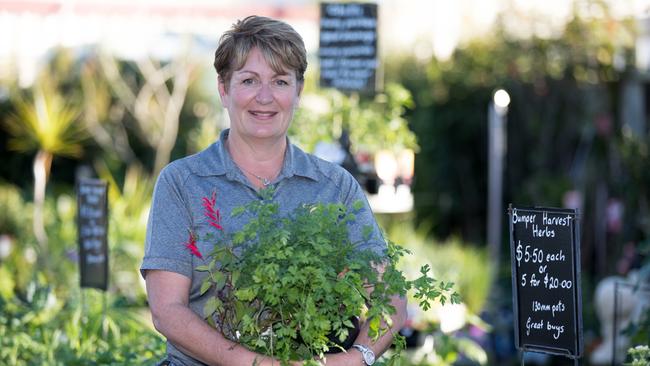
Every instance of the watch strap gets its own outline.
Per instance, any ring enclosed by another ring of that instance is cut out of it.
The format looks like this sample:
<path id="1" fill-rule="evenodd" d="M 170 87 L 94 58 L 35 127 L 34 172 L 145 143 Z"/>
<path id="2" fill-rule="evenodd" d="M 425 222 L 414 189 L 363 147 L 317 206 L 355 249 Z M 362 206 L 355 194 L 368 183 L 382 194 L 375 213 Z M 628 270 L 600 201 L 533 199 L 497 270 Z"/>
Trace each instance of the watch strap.
<path id="1" fill-rule="evenodd" d="M 375 360 L 375 356 L 373 351 L 368 347 L 364 345 L 360 344 L 354 344 L 352 347 L 360 351 L 362 355 L 362 359 L 364 363 L 364 365 L 369 366 L 374 364 Z"/>

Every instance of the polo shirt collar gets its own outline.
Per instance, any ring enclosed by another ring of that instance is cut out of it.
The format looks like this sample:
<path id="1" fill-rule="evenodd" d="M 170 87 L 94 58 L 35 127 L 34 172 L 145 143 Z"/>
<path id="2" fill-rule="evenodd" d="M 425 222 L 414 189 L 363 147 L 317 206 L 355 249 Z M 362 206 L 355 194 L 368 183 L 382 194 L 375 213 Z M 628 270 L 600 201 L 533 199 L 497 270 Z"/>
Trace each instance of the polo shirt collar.
<path id="1" fill-rule="evenodd" d="M 309 155 L 296 146 L 288 142 L 288 150 L 285 157 L 284 165 L 282 171 L 282 175 L 287 177 L 294 176 L 304 177 L 317 181 L 318 177 L 314 162 Z"/>
<path id="2" fill-rule="evenodd" d="M 196 170 L 206 176 L 213 175 L 226 175 L 227 178 L 232 180 L 236 179 L 238 169 L 224 143 L 227 139 L 229 134 L 229 129 L 224 129 L 220 134 L 219 140 L 198 154 L 201 155 L 202 166 Z M 305 177 L 314 180 L 318 180 L 318 175 L 314 163 L 307 153 L 291 143 L 287 137 L 287 150 L 279 179 L 295 176 Z"/>
<path id="3" fill-rule="evenodd" d="M 228 135 L 229 129 L 224 129 L 221 133 L 219 139 L 204 150 L 197 154 L 198 159 L 193 160 L 201 166 L 195 166 L 194 169 L 195 173 L 202 176 L 223 175 L 233 171 L 234 163 L 223 143 Z"/>

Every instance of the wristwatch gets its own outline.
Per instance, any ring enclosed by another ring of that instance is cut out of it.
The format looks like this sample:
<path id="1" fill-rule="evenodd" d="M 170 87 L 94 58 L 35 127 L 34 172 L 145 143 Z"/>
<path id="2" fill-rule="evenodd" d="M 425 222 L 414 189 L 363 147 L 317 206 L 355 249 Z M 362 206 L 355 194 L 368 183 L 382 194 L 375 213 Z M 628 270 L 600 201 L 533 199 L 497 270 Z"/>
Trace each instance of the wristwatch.
<path id="1" fill-rule="evenodd" d="M 375 355 L 373 351 L 369 348 L 366 346 L 359 344 L 355 344 L 351 347 L 355 348 L 361 352 L 363 360 L 365 365 L 369 366 L 374 364 L 375 362 Z"/>

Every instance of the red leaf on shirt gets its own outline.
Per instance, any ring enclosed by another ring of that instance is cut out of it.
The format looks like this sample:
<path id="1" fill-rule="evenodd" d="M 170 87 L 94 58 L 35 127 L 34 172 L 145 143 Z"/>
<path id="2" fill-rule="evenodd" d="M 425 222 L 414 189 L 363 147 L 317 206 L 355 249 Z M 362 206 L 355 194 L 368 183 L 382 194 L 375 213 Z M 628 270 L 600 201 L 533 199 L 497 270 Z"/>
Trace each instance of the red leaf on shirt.
<path id="1" fill-rule="evenodd" d="M 219 230 L 224 230 L 220 223 L 221 219 L 220 210 L 216 208 L 216 192 L 213 192 L 210 198 L 204 196 L 202 199 L 204 209 L 204 213 L 208 220 L 209 224 Z"/>
<path id="2" fill-rule="evenodd" d="M 196 236 L 192 233 L 190 231 L 189 236 L 189 240 L 185 244 L 186 248 L 188 248 L 192 254 L 199 258 L 203 258 L 196 244 Z"/>

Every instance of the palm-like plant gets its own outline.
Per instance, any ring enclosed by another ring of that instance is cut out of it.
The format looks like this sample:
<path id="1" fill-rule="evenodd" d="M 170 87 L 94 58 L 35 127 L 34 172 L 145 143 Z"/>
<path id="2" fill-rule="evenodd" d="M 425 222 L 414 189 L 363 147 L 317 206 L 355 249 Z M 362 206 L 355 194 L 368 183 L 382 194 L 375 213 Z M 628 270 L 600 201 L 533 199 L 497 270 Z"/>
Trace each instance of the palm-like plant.
<path id="1" fill-rule="evenodd" d="M 42 252 L 40 257 L 45 257 L 47 249 L 47 237 L 44 226 L 43 210 L 46 187 L 52 162 L 54 156 L 80 157 L 82 150 L 82 142 L 85 137 L 83 125 L 76 122 L 79 115 L 79 108 L 67 98 L 61 94 L 53 82 L 45 80 L 34 85 L 29 95 L 19 95 L 13 100 L 15 110 L 5 122 L 6 128 L 12 137 L 8 143 L 8 148 L 15 151 L 27 153 L 37 152 L 33 162 L 34 184 L 34 205 L 33 230 Z"/>

